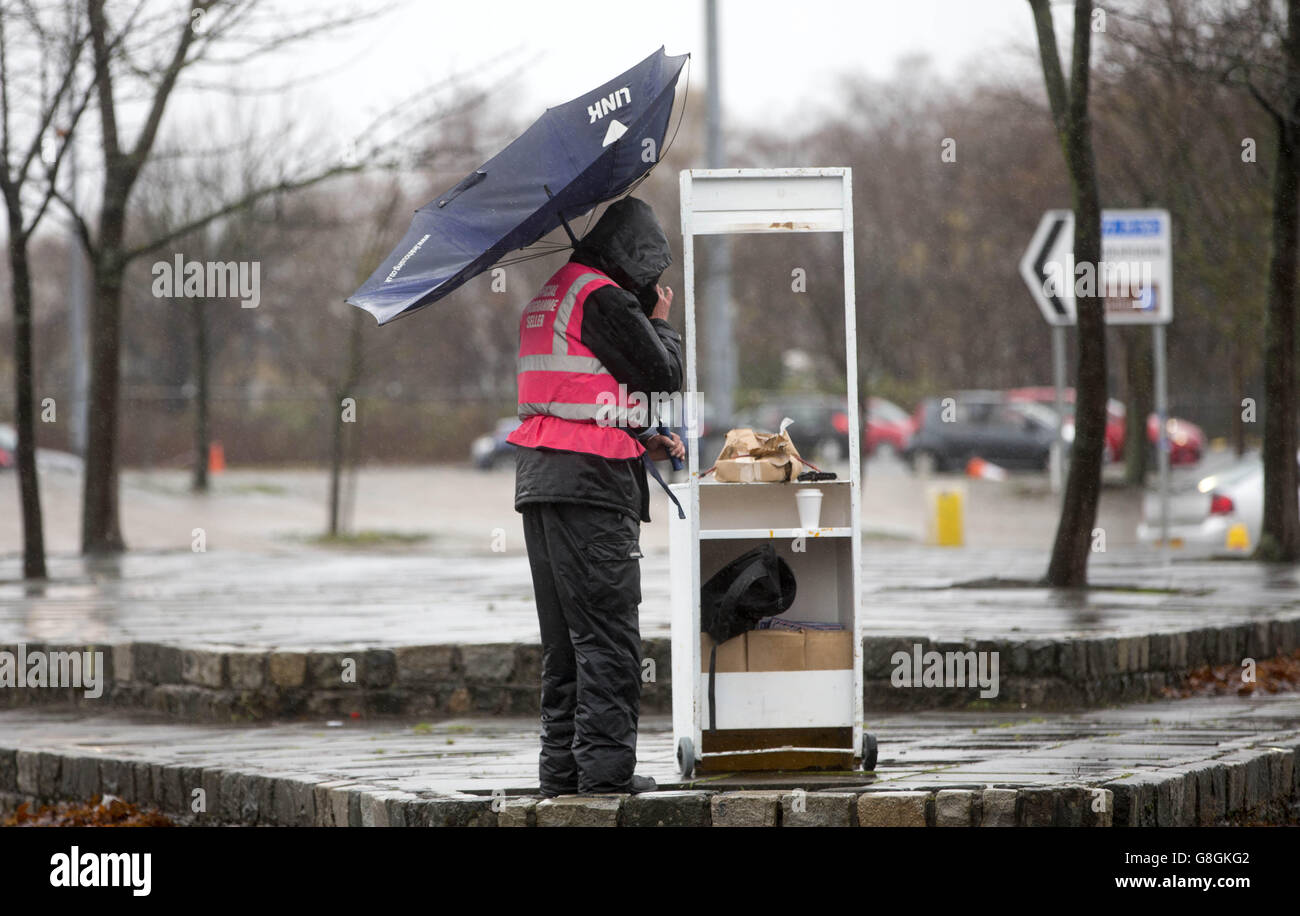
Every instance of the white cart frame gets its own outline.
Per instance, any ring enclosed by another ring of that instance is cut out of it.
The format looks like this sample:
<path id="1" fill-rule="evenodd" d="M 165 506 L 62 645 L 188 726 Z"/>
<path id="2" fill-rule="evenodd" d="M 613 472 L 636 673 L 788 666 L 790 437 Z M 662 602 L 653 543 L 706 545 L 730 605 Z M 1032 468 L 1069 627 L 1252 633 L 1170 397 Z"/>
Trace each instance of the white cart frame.
<path id="1" fill-rule="evenodd" d="M 863 731 L 860 502 L 860 461 L 851 168 L 785 168 L 696 170 L 681 171 L 680 188 L 686 316 L 687 405 L 699 404 L 695 287 L 694 240 L 697 235 L 800 232 L 838 232 L 842 234 L 850 478 L 806 484 L 721 484 L 700 479 L 698 423 L 688 424 L 688 481 L 673 486 L 686 511 L 686 520 L 670 516 L 674 738 L 683 775 L 690 776 L 698 763 L 709 770 L 787 768 L 793 759 L 815 766 L 875 766 L 875 741 Z M 746 747 L 729 740 L 726 750 L 710 751 L 703 740 L 708 713 L 707 673 L 701 673 L 700 605 L 702 553 L 707 576 L 723 562 L 764 540 L 772 540 L 795 569 L 799 596 L 789 612 L 793 618 L 838 621 L 853 632 L 853 670 L 717 673 L 715 694 L 719 730 L 756 736 Z M 799 528 L 793 488 L 813 486 L 823 491 L 822 528 L 809 531 Z M 810 744 L 800 736 L 836 734 L 831 746 L 824 737 Z M 805 551 L 792 554 L 790 544 L 803 535 Z M 799 444 L 799 430 L 791 426 L 792 439 Z"/>

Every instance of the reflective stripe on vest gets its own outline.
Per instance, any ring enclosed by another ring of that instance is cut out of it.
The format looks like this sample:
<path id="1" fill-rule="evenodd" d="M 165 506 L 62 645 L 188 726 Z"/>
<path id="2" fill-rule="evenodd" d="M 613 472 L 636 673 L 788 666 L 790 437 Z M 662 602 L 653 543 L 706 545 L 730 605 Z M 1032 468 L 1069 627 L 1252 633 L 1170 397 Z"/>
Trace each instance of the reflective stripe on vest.
<path id="1" fill-rule="evenodd" d="M 609 458 L 636 458 L 645 450 L 628 432 L 626 394 L 596 356 L 581 341 L 582 308 L 588 296 L 601 286 L 616 285 L 606 274 L 572 262 L 562 266 L 524 310 L 520 323 L 520 345 L 517 359 L 518 415 L 525 422 L 507 438 L 512 444 L 586 452 Z"/>

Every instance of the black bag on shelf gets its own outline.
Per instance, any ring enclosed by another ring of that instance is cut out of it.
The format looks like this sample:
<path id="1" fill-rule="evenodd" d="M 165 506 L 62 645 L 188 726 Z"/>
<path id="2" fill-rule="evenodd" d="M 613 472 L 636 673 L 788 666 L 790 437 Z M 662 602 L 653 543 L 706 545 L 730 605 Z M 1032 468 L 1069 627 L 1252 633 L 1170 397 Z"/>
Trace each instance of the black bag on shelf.
<path id="1" fill-rule="evenodd" d="M 700 616 L 702 632 L 708 633 L 714 642 L 710 655 L 708 692 L 709 710 L 709 730 L 716 730 L 715 675 L 717 645 L 754 628 L 762 618 L 781 614 L 792 605 L 796 594 L 796 584 L 793 572 L 787 562 L 778 556 L 770 542 L 766 542 L 737 557 L 712 576 L 701 588 Z"/>

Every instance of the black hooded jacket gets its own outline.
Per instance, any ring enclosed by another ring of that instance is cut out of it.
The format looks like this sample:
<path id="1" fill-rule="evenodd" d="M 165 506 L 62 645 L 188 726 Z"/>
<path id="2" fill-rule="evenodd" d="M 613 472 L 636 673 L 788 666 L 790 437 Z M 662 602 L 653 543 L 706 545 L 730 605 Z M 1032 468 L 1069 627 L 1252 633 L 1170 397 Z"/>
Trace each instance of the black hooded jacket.
<path id="1" fill-rule="evenodd" d="M 585 300 L 580 337 L 616 380 L 633 392 L 670 394 L 679 390 L 682 380 L 681 342 L 678 334 L 666 321 L 648 318 L 657 298 L 655 287 L 672 258 L 667 239 L 649 206 L 636 198 L 625 198 L 613 203 L 576 247 L 570 260 L 603 272 L 619 285 L 599 288 Z M 586 453 L 549 449 L 517 448 L 515 509 L 531 503 L 557 502 L 578 503 L 618 510 L 642 521 L 649 521 L 649 493 L 644 465 L 640 459 L 613 460 Z M 655 430 L 629 430 L 644 442 Z"/>

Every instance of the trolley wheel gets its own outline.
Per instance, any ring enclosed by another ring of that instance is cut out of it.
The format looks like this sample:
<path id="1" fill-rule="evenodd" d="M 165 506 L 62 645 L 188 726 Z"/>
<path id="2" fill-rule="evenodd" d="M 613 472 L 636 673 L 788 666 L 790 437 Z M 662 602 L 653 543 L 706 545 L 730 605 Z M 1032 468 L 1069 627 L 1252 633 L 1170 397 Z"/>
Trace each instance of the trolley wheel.
<path id="1" fill-rule="evenodd" d="M 872 734 L 864 732 L 862 744 L 862 769 L 865 771 L 874 771 L 878 758 L 878 751 L 877 740 Z"/>
<path id="2" fill-rule="evenodd" d="M 676 756 L 679 770 L 684 778 L 692 778 L 695 762 L 693 743 L 690 738 L 681 738 L 677 745 Z"/>

